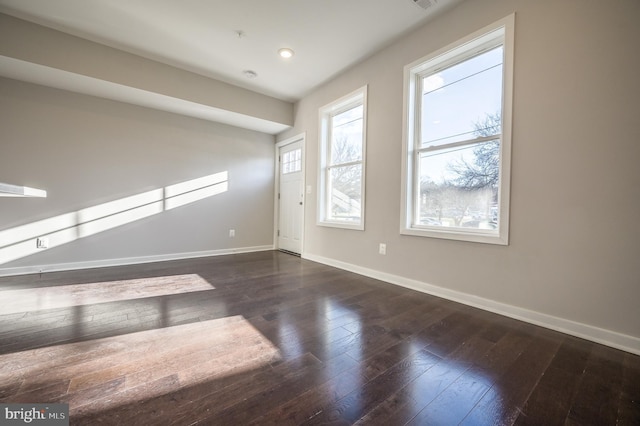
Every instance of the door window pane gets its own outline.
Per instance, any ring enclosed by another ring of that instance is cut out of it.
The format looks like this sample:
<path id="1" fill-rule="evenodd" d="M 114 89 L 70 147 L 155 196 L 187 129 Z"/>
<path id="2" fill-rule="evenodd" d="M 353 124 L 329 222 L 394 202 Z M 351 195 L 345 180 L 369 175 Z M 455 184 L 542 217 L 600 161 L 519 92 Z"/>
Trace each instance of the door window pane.
<path id="1" fill-rule="evenodd" d="M 296 150 L 289 151 L 283 154 L 282 159 L 282 173 L 287 174 L 302 171 L 302 166 L 301 149 L 294 149 Z"/>

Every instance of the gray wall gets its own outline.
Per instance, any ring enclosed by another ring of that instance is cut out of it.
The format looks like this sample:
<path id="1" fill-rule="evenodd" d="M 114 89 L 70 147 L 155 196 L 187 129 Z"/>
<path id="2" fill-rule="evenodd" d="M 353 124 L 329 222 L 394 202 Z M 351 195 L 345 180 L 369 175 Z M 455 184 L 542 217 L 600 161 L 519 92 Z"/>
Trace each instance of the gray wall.
<path id="1" fill-rule="evenodd" d="M 296 104 L 295 128 L 278 136 L 279 141 L 306 130 L 307 185 L 313 185 L 314 192 L 306 202 L 304 257 L 342 262 L 347 267 L 372 271 L 416 281 L 517 308 L 534 319 L 538 314 L 561 319 L 559 327 L 588 328 L 583 334 L 597 335 L 600 329 L 608 330 L 604 341 L 621 332 L 626 345 L 640 352 L 640 191 L 640 117 L 638 76 L 640 69 L 640 2 L 634 0 L 597 1 L 593 0 L 469 0 L 319 88 Z M 497 246 L 399 235 L 400 212 L 403 76 L 404 66 L 505 16 L 516 11 L 513 135 L 510 246 Z M 318 143 L 318 108 L 366 84 L 369 85 L 365 232 L 316 226 Z M 387 256 L 377 255 L 380 242 L 387 243 Z"/>
<path id="2" fill-rule="evenodd" d="M 0 233 L 13 228 L 159 188 L 224 171 L 228 172 L 228 190 L 223 193 L 171 210 L 0 265 L 0 273 L 8 268 L 96 261 L 153 256 L 169 256 L 197 252 L 273 245 L 274 136 L 261 133 L 116 102 L 7 79 L 0 79 L 0 182 L 30 186 L 47 190 L 49 196 L 44 199 L 0 198 Z M 228 235 L 231 228 L 236 229 L 236 238 L 230 239 Z"/>
<path id="3" fill-rule="evenodd" d="M 292 124 L 292 107 L 290 103 L 148 59 L 6 15 L 0 13 L 0 56 L 43 66 L 120 85 L 224 110 L 287 126 Z M 21 79 L 31 78 L 23 74 L 13 78 Z"/>

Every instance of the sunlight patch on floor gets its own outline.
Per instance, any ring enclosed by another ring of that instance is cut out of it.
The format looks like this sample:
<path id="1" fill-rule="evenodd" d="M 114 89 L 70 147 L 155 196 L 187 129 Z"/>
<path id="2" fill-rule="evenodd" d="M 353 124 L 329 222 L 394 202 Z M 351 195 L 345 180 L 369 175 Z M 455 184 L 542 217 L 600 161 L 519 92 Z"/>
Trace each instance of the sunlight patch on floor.
<path id="1" fill-rule="evenodd" d="M 197 274 L 179 275 L 143 278 L 117 281 L 80 284 L 2 291 L 2 299 L 7 302 L 0 305 L 0 315 L 77 306 L 161 296 L 209 290 L 214 289 L 212 285 Z"/>
<path id="2" fill-rule="evenodd" d="M 49 397 L 48 402 L 69 402 L 71 415 L 80 409 L 83 415 L 142 401 L 206 382 L 210 383 L 228 376 L 250 372 L 281 359 L 279 350 L 243 317 L 239 315 L 224 318 L 88 341 L 35 349 L 12 354 L 0 355 L 0 383 L 9 384 L 22 381 L 16 399 L 25 400 L 20 395 L 29 395 L 28 399 L 38 399 L 38 390 Z M 68 383 L 67 391 L 53 398 L 47 393 L 53 384 Z"/>

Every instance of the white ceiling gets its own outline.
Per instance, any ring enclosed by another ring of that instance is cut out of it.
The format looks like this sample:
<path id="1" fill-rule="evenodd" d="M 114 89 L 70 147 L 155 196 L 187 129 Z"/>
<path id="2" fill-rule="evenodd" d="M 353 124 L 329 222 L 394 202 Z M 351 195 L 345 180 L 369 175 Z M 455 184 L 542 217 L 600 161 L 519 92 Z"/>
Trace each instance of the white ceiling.
<path id="1" fill-rule="evenodd" d="M 413 0 L 135 0 L 0 0 L 0 12 L 219 80 L 288 101 L 298 100 L 314 88 L 393 41 L 407 32 L 462 0 L 421 0 L 421 3 L 432 4 L 427 10 L 418 7 Z M 284 61 L 276 53 L 282 47 L 292 48 L 296 53 L 293 58 Z M 250 80 L 242 73 L 246 70 L 256 71 L 258 77 Z"/>

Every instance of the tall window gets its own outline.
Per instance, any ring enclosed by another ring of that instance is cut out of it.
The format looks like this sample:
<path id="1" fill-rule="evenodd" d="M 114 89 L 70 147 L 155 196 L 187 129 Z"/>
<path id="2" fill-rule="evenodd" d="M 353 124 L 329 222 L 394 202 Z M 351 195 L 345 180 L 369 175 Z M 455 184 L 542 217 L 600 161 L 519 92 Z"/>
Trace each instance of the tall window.
<path id="1" fill-rule="evenodd" d="M 404 171 L 406 180 L 403 195 L 403 214 L 402 233 L 414 235 L 500 244 L 508 244 L 510 130 L 513 17 L 510 17 L 439 52 L 406 67 L 405 76 L 406 104 L 405 108 Z"/>
<path id="2" fill-rule="evenodd" d="M 364 196 L 365 170 L 364 165 L 365 149 L 366 109 L 366 86 L 320 109 L 320 157 L 319 224 L 330 226 L 364 230 Z"/>

